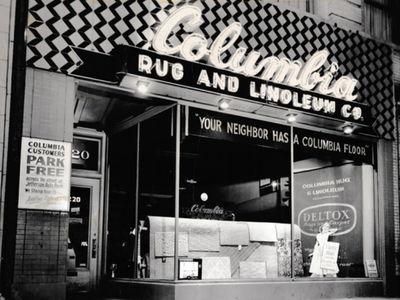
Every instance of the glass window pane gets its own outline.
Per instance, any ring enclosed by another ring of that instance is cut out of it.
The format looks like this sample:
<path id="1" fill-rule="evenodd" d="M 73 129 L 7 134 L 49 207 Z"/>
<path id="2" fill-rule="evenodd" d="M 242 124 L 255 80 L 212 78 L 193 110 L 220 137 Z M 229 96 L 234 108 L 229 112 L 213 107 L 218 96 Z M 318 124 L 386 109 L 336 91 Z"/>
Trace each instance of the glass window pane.
<path id="1" fill-rule="evenodd" d="M 109 142 L 109 193 L 107 251 L 107 276 L 113 278 L 133 278 L 135 273 L 134 252 L 135 238 L 134 234 L 135 224 L 136 165 L 137 141 L 137 125 L 131 128 L 110 137 Z"/>
<path id="2" fill-rule="evenodd" d="M 151 117 L 130 128 L 110 137 L 109 146 L 109 155 L 110 193 L 109 200 L 107 268 L 109 277 L 116 278 L 154 278 L 173 279 L 173 265 L 174 253 L 160 257 L 154 256 L 156 234 L 151 235 L 149 228 L 149 217 L 174 217 L 175 145 L 175 136 L 171 133 L 173 114 L 169 110 Z M 157 267 L 158 263 L 168 265 L 167 274 L 159 275 Z M 137 167 L 138 155 L 140 163 Z"/>
<path id="3" fill-rule="evenodd" d="M 70 210 L 69 233 L 68 258 L 68 268 L 88 267 L 89 227 L 90 199 L 91 201 L 91 188 L 71 186 L 71 193 Z"/>
<path id="4" fill-rule="evenodd" d="M 138 205 L 138 231 L 140 232 L 138 244 L 139 262 L 139 267 L 138 278 L 165 279 L 174 280 L 175 234 L 174 218 L 175 214 L 175 171 L 176 155 L 174 114 L 175 108 L 161 113 L 150 118 L 140 124 L 140 153 Z"/>
<path id="5" fill-rule="evenodd" d="M 299 147 L 296 147 L 294 169 L 294 221 L 301 231 L 305 276 L 318 277 L 364 277 L 364 261 L 375 259 L 374 233 L 374 166 L 369 162 L 372 158 L 372 146 L 367 142 L 363 146 L 357 142 L 349 139 L 337 139 L 332 141 L 332 136 L 316 136 L 310 143 L 306 142 L 307 136 L 299 139 Z M 312 154 L 304 149 L 311 147 L 321 152 Z M 346 152 L 353 155 L 354 159 L 344 158 Z M 322 155 L 323 151 L 330 152 L 329 156 Z M 329 142 L 332 142 L 331 147 L 326 146 Z"/>
<path id="6" fill-rule="evenodd" d="M 188 245 L 185 258 L 202 260 L 202 279 L 234 279 L 243 280 L 251 278 L 263 279 L 272 278 L 291 278 L 291 210 L 289 201 L 290 156 L 288 149 L 288 127 L 228 115 L 189 108 L 189 134 L 183 138 L 181 145 L 180 196 L 180 232 L 187 235 Z M 297 272 L 295 276 L 300 276 L 301 272 Z"/>

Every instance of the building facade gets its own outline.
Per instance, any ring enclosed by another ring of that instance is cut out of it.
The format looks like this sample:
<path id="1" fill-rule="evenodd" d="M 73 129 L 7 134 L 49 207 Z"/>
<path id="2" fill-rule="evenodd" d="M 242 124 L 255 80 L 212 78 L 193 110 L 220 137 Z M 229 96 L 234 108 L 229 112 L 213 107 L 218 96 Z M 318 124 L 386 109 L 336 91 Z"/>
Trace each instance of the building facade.
<path id="1" fill-rule="evenodd" d="M 318 1 L 48 1 L 28 0 L 5 6 L 7 24 L 0 28 L 7 39 L 4 64 L 9 66 L 1 87 L 5 94 L 2 114 L 4 118 L 1 215 L 2 238 L 1 288 L 6 297 L 13 299 L 64 299 L 68 293 L 100 292 L 115 297 L 138 299 L 212 299 L 216 298 L 263 299 L 267 293 L 283 299 L 312 299 L 399 295 L 400 261 L 398 175 L 397 85 L 400 80 L 396 1 L 344 0 Z"/>

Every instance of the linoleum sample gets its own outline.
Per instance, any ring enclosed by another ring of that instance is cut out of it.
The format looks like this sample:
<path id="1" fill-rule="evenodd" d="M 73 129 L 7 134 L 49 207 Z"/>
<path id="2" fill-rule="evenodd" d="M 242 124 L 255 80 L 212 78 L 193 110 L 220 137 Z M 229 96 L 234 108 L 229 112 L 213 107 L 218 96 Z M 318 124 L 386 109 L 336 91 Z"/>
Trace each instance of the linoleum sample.
<path id="1" fill-rule="evenodd" d="M 240 264 L 239 270 L 240 278 L 266 278 L 266 265 L 265 261 L 254 262 L 248 261 L 241 261 Z"/>
<path id="2" fill-rule="evenodd" d="M 174 256 L 175 248 L 175 232 L 155 232 L 155 257 L 167 257 Z M 185 231 L 179 234 L 179 243 L 178 247 L 179 251 L 179 256 L 188 256 L 188 235 Z"/>
<path id="3" fill-rule="evenodd" d="M 275 243 L 273 243 L 266 245 L 267 244 L 262 244 L 248 257 L 246 261 L 252 262 L 259 261 L 265 261 L 266 265 L 266 277 L 269 278 L 274 278 L 278 277 L 278 261 L 277 248 Z"/>
<path id="4" fill-rule="evenodd" d="M 220 230 L 220 239 L 221 245 L 248 245 L 249 243 L 249 231 L 248 226 L 246 223 L 242 223 L 232 222 L 226 221 L 228 222 L 222 222 L 219 224 Z"/>
<path id="5" fill-rule="evenodd" d="M 191 224 L 189 228 L 189 251 L 197 251 L 206 252 L 211 251 L 220 252 L 220 235 L 218 223 L 210 221 L 209 223 L 204 223 L 199 225 L 195 224 Z"/>
<path id="6" fill-rule="evenodd" d="M 231 278 L 230 258 L 228 257 L 205 257 L 201 259 L 203 260 L 202 268 L 202 279 L 222 279 Z"/>
<path id="7" fill-rule="evenodd" d="M 263 242 L 273 242 L 277 241 L 277 236 L 276 232 L 275 223 L 262 223 L 248 222 L 249 234 L 250 241 Z"/>

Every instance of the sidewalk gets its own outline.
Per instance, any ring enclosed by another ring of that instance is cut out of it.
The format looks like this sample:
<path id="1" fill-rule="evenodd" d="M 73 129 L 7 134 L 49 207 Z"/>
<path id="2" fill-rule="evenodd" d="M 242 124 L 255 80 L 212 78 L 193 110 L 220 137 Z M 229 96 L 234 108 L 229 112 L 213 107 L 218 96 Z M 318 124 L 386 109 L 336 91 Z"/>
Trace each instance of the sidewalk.
<path id="1" fill-rule="evenodd" d="M 127 298 L 119 298 L 103 297 L 100 295 L 92 294 L 81 293 L 77 294 L 67 295 L 67 299 L 65 300 L 116 300 L 129 299 Z M 386 297 L 366 297 L 362 298 L 358 297 L 356 298 L 350 298 L 330 299 L 331 300 L 400 300 L 400 298 Z M 310 300 L 321 300 L 323 299 L 308 299 Z M 218 299 L 221 300 L 231 300 L 229 299 Z M 145 300 L 147 299 L 142 299 Z M 214 299 L 209 299 L 212 300 Z"/>

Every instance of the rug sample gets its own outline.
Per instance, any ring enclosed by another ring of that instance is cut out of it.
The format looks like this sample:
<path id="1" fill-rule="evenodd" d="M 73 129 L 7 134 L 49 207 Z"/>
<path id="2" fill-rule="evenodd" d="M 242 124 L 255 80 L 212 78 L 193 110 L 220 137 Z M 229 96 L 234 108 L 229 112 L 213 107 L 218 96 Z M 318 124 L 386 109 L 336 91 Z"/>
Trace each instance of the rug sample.
<path id="1" fill-rule="evenodd" d="M 276 223 L 276 231 L 277 239 L 291 239 L 291 226 L 290 224 Z M 301 231 L 299 226 L 295 224 L 294 227 L 294 239 L 301 239 Z"/>
<path id="2" fill-rule="evenodd" d="M 205 223 L 197 225 L 198 224 L 192 224 L 189 226 L 188 239 L 189 244 L 188 246 L 189 251 L 194 251 L 209 252 L 207 251 L 216 252 L 220 252 L 220 232 L 219 227 L 217 222 L 210 221 L 209 223 Z"/>
<path id="3" fill-rule="evenodd" d="M 278 277 L 291 277 L 291 241 L 287 239 L 278 239 L 277 245 L 278 263 Z M 304 275 L 303 262 L 302 250 L 301 245 L 301 240 L 297 239 L 294 242 L 294 274 L 295 277 L 301 277 Z"/>
<path id="4" fill-rule="evenodd" d="M 202 260 L 202 279 L 224 279 L 231 278 L 230 258 L 228 257 L 203 257 Z"/>
<path id="5" fill-rule="evenodd" d="M 250 241 L 263 242 L 276 242 L 277 240 L 276 228 L 275 223 L 264 223 L 248 222 L 249 234 Z"/>
<path id="6" fill-rule="evenodd" d="M 155 232 L 155 257 L 169 257 L 174 256 L 175 250 L 175 232 Z M 185 232 L 181 232 L 179 235 L 179 244 L 178 246 L 179 256 L 188 256 L 188 234 Z"/>
<path id="7" fill-rule="evenodd" d="M 245 223 L 233 222 L 228 221 L 224 222 L 220 222 L 219 226 L 220 230 L 220 244 L 223 245 L 248 245 L 249 243 L 249 232 L 248 225 Z"/>
<path id="8" fill-rule="evenodd" d="M 238 246 L 220 246 L 220 253 L 212 252 L 189 252 L 188 257 L 191 258 L 200 258 L 213 256 L 224 257 L 229 257 L 231 266 L 231 278 L 238 278 L 239 276 L 238 272 L 239 268 L 239 262 L 244 261 L 259 247 L 260 243 L 251 243 L 247 246 L 241 246 L 240 251 Z M 276 253 L 276 248 L 274 247 L 275 255 Z"/>
<path id="9" fill-rule="evenodd" d="M 266 265 L 265 261 L 253 261 L 255 262 L 249 261 L 241 261 L 240 264 L 239 270 L 240 278 L 267 278 L 266 275 Z"/>
<path id="10" fill-rule="evenodd" d="M 266 264 L 266 277 L 269 278 L 277 278 L 278 276 L 278 259 L 276 243 L 270 243 L 266 244 L 262 244 L 245 260 L 250 262 L 253 261 L 264 261 Z"/>

